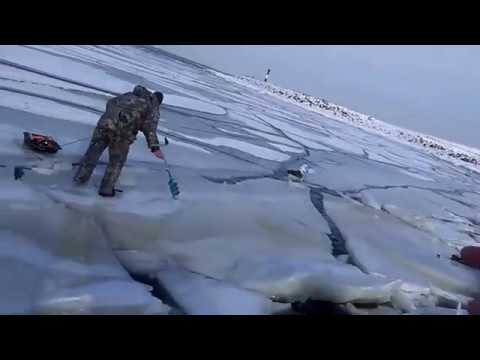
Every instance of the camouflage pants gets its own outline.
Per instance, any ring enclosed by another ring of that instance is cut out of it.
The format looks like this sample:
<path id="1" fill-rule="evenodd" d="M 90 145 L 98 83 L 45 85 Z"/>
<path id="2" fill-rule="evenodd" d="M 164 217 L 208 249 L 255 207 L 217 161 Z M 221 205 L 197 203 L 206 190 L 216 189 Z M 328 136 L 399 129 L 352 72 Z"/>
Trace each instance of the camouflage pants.
<path id="1" fill-rule="evenodd" d="M 89 146 L 81 161 L 81 163 L 74 178 L 75 183 L 82 184 L 88 182 L 103 152 L 108 146 L 109 156 L 109 160 L 99 191 L 102 194 L 113 195 L 115 184 L 119 177 L 128 155 L 130 145 L 130 141 L 112 136 L 111 133 L 97 127 L 94 132 Z"/>

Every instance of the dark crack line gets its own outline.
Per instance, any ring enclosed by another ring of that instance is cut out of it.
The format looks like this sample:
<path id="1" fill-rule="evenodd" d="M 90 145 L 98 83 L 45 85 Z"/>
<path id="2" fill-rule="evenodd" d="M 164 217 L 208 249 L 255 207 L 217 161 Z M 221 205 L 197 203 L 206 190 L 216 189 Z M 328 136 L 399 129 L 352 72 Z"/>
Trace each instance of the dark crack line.
<path id="1" fill-rule="evenodd" d="M 254 136 L 256 135 L 240 134 L 230 134 L 226 131 L 222 130 L 216 126 L 212 125 L 206 125 L 213 129 L 211 130 L 207 130 L 197 129 L 185 126 L 182 126 L 181 129 L 185 130 L 189 130 L 197 132 L 199 132 L 207 134 L 211 136 L 222 136 L 226 137 L 234 135 L 235 139 L 246 140 L 265 140 L 265 138 L 261 138 Z M 278 151 L 280 150 L 276 149 L 274 149 Z"/>
<path id="2" fill-rule="evenodd" d="M 85 91 L 86 90 L 71 89 L 60 86 L 57 86 L 50 84 L 31 81 L 12 79 L 4 77 L 0 77 L 0 80 L 4 80 L 12 82 L 20 83 L 25 84 L 30 84 L 34 85 L 47 87 L 68 92 L 75 93 L 79 93 L 82 95 L 92 97 L 94 96 L 99 97 L 107 97 L 108 99 L 108 96 L 99 94 L 97 93 Z M 10 91 L 11 90 L 15 90 L 14 88 L 4 87 Z M 21 89 L 17 89 L 20 90 L 21 92 Z"/>
<path id="3" fill-rule="evenodd" d="M 283 181 L 288 181 L 288 174 L 287 172 L 288 168 L 288 164 L 292 164 L 298 161 L 303 160 L 304 156 L 300 156 L 280 163 L 279 167 L 272 172 L 265 174 L 248 176 L 226 177 L 218 178 L 207 176 L 201 176 L 209 181 L 220 184 L 225 184 L 233 185 L 244 181 L 251 180 L 255 180 L 264 178 L 269 179 Z"/>
<path id="4" fill-rule="evenodd" d="M 478 207 L 458 199 L 452 198 L 445 194 L 453 194 L 462 196 L 466 191 L 458 190 L 452 190 L 438 189 L 418 186 L 412 185 L 395 185 L 381 186 L 377 186 L 371 185 L 373 186 L 367 186 L 363 188 L 355 190 L 345 190 L 341 193 L 348 194 L 357 194 L 363 191 L 370 190 L 377 190 L 400 189 L 407 189 L 411 188 L 425 191 L 429 191 L 437 195 L 454 202 L 461 204 L 461 205 L 473 210 L 477 209 Z"/>
<path id="5" fill-rule="evenodd" d="M 262 132 L 268 135 L 279 136 L 279 133 L 272 133 L 260 130 L 252 126 L 245 124 L 240 124 L 236 122 L 232 121 L 227 121 L 219 119 L 211 119 L 191 114 L 186 113 L 168 108 L 168 111 L 182 115 L 189 118 L 193 118 L 198 121 L 205 125 L 215 129 L 219 131 L 225 136 L 225 132 L 217 128 L 220 126 L 225 125 L 234 127 L 238 131 L 248 129 L 253 131 Z M 249 139 L 254 139 L 255 134 L 245 134 L 241 135 L 246 137 L 250 136 Z M 197 131 L 199 129 L 191 129 Z M 266 138 L 261 138 L 264 140 Z M 293 141 L 295 140 L 289 139 Z"/>
<path id="6" fill-rule="evenodd" d="M 324 204 L 324 198 L 321 189 L 310 188 L 310 198 L 312 203 L 317 210 L 322 216 L 328 224 L 330 231 L 327 235 L 331 241 L 332 245 L 332 254 L 335 258 L 341 255 L 348 255 L 350 258 L 350 255 L 346 247 L 346 242 L 341 232 L 335 223 L 328 214 L 325 209 Z"/>
<path id="7" fill-rule="evenodd" d="M 275 130 L 277 135 L 283 136 L 286 140 L 289 140 L 295 143 L 301 147 L 304 151 L 305 152 L 305 156 L 309 156 L 310 154 L 310 148 L 298 141 L 289 137 L 283 130 L 273 125 L 254 114 L 253 116 L 259 121 L 265 125 Z"/>
<path id="8" fill-rule="evenodd" d="M 471 224 L 476 226 L 480 225 L 473 217 L 469 217 L 458 214 L 452 210 L 448 209 L 447 210 L 447 211 L 455 216 L 465 220 L 467 221 Z M 452 222 L 457 223 L 456 221 L 452 221 Z"/>
<path id="9" fill-rule="evenodd" d="M 265 178 L 270 178 L 274 179 L 272 175 L 268 175 L 248 176 L 243 176 L 224 178 L 216 178 L 208 176 L 202 175 L 203 178 L 211 182 L 219 184 L 224 184 L 235 185 L 235 184 L 249 180 L 255 180 Z"/>
<path id="10" fill-rule="evenodd" d="M 397 189 L 399 188 L 404 189 L 408 189 L 408 185 L 393 185 L 379 186 L 373 185 L 371 186 L 367 186 L 359 189 L 343 190 L 342 193 L 347 194 L 357 194 L 364 191 L 369 190 L 380 190 Z"/>
<path id="11" fill-rule="evenodd" d="M 65 100 L 63 100 L 53 97 L 39 94 L 23 90 L 11 88 L 3 86 L 0 86 L 0 90 L 16 93 L 29 96 L 43 99 L 55 102 L 59 104 L 69 106 L 83 110 L 87 110 L 96 114 L 102 114 L 104 111 L 100 109 L 80 104 Z"/>
<path id="12" fill-rule="evenodd" d="M 455 194 L 460 195 L 464 192 L 461 190 L 450 190 L 440 189 L 425 187 L 414 185 L 387 185 L 383 186 L 375 185 L 368 185 L 364 187 L 359 189 L 343 190 L 342 192 L 346 194 L 353 194 L 368 190 L 376 190 L 401 189 L 406 189 L 411 188 L 421 190 L 434 192 L 438 195 L 443 194 Z M 448 198 L 452 201 L 453 199 Z"/>
<path id="13" fill-rule="evenodd" d="M 116 96 L 120 95 L 120 93 L 114 92 L 108 89 L 96 87 L 83 82 L 76 81 L 65 77 L 56 75 L 46 72 L 32 68 L 31 67 L 8 61 L 0 58 L 0 64 L 34 73 L 47 77 L 77 85 L 87 88 Z"/>
<path id="14" fill-rule="evenodd" d="M 162 284 L 159 280 L 147 274 L 142 274 L 131 272 L 118 258 L 114 249 L 110 247 L 113 255 L 117 260 L 119 265 L 127 272 L 132 279 L 134 281 L 146 284 L 152 287 L 151 295 L 171 307 L 178 310 L 183 313 L 186 313 L 184 309 L 176 302 L 174 298 Z M 46 192 L 37 187 L 30 187 L 33 189 L 47 197 L 50 201 L 63 206 L 81 217 L 90 217 L 104 237 L 108 245 L 112 245 L 111 237 L 105 226 L 100 222 L 94 214 L 85 213 L 74 207 L 51 195 L 48 191 Z"/>
<path id="15" fill-rule="evenodd" d="M 211 122 L 215 122 L 226 123 L 230 124 L 232 123 L 227 121 L 219 119 L 225 116 L 225 114 L 213 114 L 192 109 L 184 110 L 186 108 L 173 105 L 162 104 L 162 107 L 167 109 L 172 112 L 191 118 L 199 119 Z M 201 114 L 208 114 L 212 117 L 217 117 L 213 119 L 207 117 Z M 219 105 L 214 105 L 217 106 Z"/>
<path id="16" fill-rule="evenodd" d="M 165 304 L 178 311 L 183 315 L 188 313 L 175 299 L 162 283 L 155 277 L 144 274 L 138 273 L 134 273 L 129 271 L 125 267 L 125 269 L 133 280 L 147 285 L 152 287 L 151 294 L 154 297 L 160 300 Z"/>
<path id="17" fill-rule="evenodd" d="M 221 148 L 213 146 L 209 144 L 198 141 L 193 141 L 190 139 L 185 138 L 180 135 L 162 130 L 158 132 L 169 136 L 182 142 L 188 143 L 194 145 L 213 151 L 215 151 L 236 159 L 242 161 L 264 168 L 264 169 L 268 169 L 267 167 L 250 160 L 243 158 L 239 156 L 223 150 Z"/>
<path id="18" fill-rule="evenodd" d="M 443 238 L 432 232 L 423 228 L 420 226 L 410 222 L 399 216 L 391 212 L 382 205 L 380 210 L 397 219 L 403 223 L 407 225 L 425 233 L 439 240 L 443 241 Z M 447 211 L 460 218 L 465 220 L 470 223 L 463 223 L 461 224 L 472 226 L 472 225 L 477 225 L 474 219 L 460 215 L 448 209 Z M 433 216 L 425 216 L 426 219 L 434 220 L 450 224 L 458 224 L 458 221 L 451 220 L 437 217 Z M 472 230 L 458 230 L 459 233 L 463 233 L 467 235 L 475 241 L 478 242 L 475 236 L 480 235 L 480 234 Z M 354 200 L 367 207 L 372 207 L 367 204 L 360 198 L 353 196 L 348 196 L 353 200 Z"/>
<path id="19" fill-rule="evenodd" d="M 309 181 L 304 181 L 304 182 L 311 190 L 314 189 L 323 193 L 336 197 L 341 197 L 340 192 L 337 191 L 324 186 L 308 182 Z"/>
<path id="20" fill-rule="evenodd" d="M 459 199 L 452 198 L 448 196 L 444 193 L 438 192 L 440 191 L 430 190 L 439 196 L 449 200 L 460 204 L 471 209 L 475 209 L 478 207 L 463 201 Z M 454 194 L 457 194 L 455 191 Z M 452 194 L 451 191 L 450 194 Z"/>
<path id="21" fill-rule="evenodd" d="M 329 148 L 339 154 L 342 154 L 350 158 L 356 158 L 361 160 L 366 159 L 370 161 L 375 161 L 387 165 L 398 167 L 402 169 L 408 169 L 398 165 L 369 159 L 369 154 L 359 145 L 360 148 L 362 148 L 363 154 L 361 155 L 349 152 L 347 152 L 340 148 L 335 146 L 325 144 L 320 141 L 315 140 L 307 138 L 301 135 L 295 134 L 295 136 L 317 143 L 319 145 Z M 310 152 L 318 152 L 327 151 L 329 150 L 314 149 L 304 144 L 299 141 L 294 139 L 287 135 L 286 131 L 285 131 L 254 115 L 256 119 L 257 119 L 267 126 L 268 126 L 277 131 L 277 134 L 281 135 L 285 138 L 295 143 L 304 149 L 306 156 L 310 156 Z M 302 124 L 302 125 L 321 136 L 327 136 L 331 138 L 336 137 L 323 134 L 316 129 L 308 125 Z M 290 119 L 281 116 L 285 121 L 290 124 Z"/>

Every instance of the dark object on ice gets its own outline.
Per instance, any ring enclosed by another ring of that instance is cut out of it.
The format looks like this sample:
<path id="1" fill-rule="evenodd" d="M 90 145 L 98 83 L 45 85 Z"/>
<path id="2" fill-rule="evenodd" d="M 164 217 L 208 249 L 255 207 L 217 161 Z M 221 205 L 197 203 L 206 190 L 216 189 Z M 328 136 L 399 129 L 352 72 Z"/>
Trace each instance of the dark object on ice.
<path id="1" fill-rule="evenodd" d="M 53 154 L 57 152 L 62 149 L 60 146 L 52 137 L 39 134 L 30 133 L 28 132 L 24 132 L 24 144 L 31 149 L 38 152 L 50 153 Z"/>
<path id="2" fill-rule="evenodd" d="M 24 170 L 31 170 L 31 168 L 22 166 L 15 166 L 14 169 L 14 176 L 15 180 L 17 180 L 21 179 L 24 175 Z"/>
<path id="3" fill-rule="evenodd" d="M 116 188 L 115 187 L 111 193 L 107 193 L 101 190 L 98 192 L 100 196 L 105 197 L 114 197 L 116 193 L 123 193 L 123 190 Z"/>
<path id="4" fill-rule="evenodd" d="M 298 313 L 306 315 L 348 315 L 348 313 L 342 309 L 339 305 L 331 302 L 326 301 L 314 300 L 309 299 L 304 302 L 294 302 L 291 304 L 292 310 Z"/>
<path id="5" fill-rule="evenodd" d="M 480 300 L 476 299 L 478 300 L 474 300 L 468 304 L 468 314 L 471 315 L 480 315 Z"/>
<path id="6" fill-rule="evenodd" d="M 167 172 L 169 179 L 168 183 L 170 192 L 172 196 L 173 199 L 177 200 L 177 199 L 180 194 L 180 192 L 178 184 L 174 176 L 172 175 L 170 167 L 166 159 L 165 160 L 166 172 Z"/>
<path id="7" fill-rule="evenodd" d="M 290 181 L 295 182 L 303 182 L 305 175 L 301 170 L 287 170 L 288 178 Z"/>
<path id="8" fill-rule="evenodd" d="M 23 177 L 24 173 L 23 168 L 21 167 L 17 167 L 17 165 L 14 169 L 14 176 L 15 180 L 21 179 Z"/>
<path id="9" fill-rule="evenodd" d="M 123 190 L 116 188 L 114 188 L 112 192 L 108 193 L 105 192 L 101 190 L 99 190 L 99 195 L 103 197 L 114 197 L 116 193 L 123 193 Z"/>
<path id="10" fill-rule="evenodd" d="M 300 167 L 301 168 L 287 170 L 288 178 L 290 180 L 296 182 L 303 182 L 304 179 L 308 171 L 308 166 L 305 164 Z"/>
<path id="11" fill-rule="evenodd" d="M 271 69 L 268 69 L 266 73 L 264 78 L 264 82 L 267 82 L 271 71 Z"/>
<path id="12" fill-rule="evenodd" d="M 452 260 L 456 261 L 473 268 L 480 269 L 480 247 L 470 246 L 466 246 L 461 250 L 460 255 L 461 256 L 456 255 L 452 255 L 451 260 Z"/>
<path id="13" fill-rule="evenodd" d="M 457 255 L 456 256 L 455 254 L 450 257 L 450 258 L 452 261 L 461 262 L 462 262 L 461 259 L 461 257 Z"/>
<path id="14" fill-rule="evenodd" d="M 303 176 L 302 172 L 299 170 L 289 170 L 286 172 L 290 175 L 292 175 L 298 178 L 302 178 Z"/>
<path id="15" fill-rule="evenodd" d="M 169 181 L 168 183 L 171 194 L 174 199 L 178 199 L 177 198 L 180 193 L 179 189 L 178 184 L 173 176 L 169 173 Z"/>
<path id="16" fill-rule="evenodd" d="M 98 193 L 100 196 L 105 197 L 114 197 L 115 195 L 116 189 L 112 189 L 112 191 L 111 192 L 107 192 L 101 189 Z"/>

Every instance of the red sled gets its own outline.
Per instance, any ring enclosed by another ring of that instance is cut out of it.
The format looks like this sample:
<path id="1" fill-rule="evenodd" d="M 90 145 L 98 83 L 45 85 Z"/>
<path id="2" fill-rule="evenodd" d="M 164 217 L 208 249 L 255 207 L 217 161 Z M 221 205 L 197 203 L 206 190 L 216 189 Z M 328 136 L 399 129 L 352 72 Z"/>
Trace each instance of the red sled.
<path id="1" fill-rule="evenodd" d="M 52 137 L 39 134 L 30 133 L 28 132 L 24 132 L 24 144 L 30 149 L 38 152 L 49 153 L 53 154 L 57 152 L 62 149 L 61 147 Z"/>
<path id="2" fill-rule="evenodd" d="M 478 300 L 474 300 L 468 304 L 468 311 L 469 315 L 480 315 L 480 300 L 476 299 Z"/>
<path id="3" fill-rule="evenodd" d="M 471 246 L 467 246 L 462 249 L 460 253 L 461 257 L 463 263 L 474 268 L 480 269 L 480 247 Z"/>
<path id="4" fill-rule="evenodd" d="M 456 256 L 457 255 L 452 256 L 452 260 L 454 260 L 471 267 L 476 269 L 480 269 L 480 247 L 472 246 L 467 246 L 462 249 L 460 253 L 460 257 Z"/>

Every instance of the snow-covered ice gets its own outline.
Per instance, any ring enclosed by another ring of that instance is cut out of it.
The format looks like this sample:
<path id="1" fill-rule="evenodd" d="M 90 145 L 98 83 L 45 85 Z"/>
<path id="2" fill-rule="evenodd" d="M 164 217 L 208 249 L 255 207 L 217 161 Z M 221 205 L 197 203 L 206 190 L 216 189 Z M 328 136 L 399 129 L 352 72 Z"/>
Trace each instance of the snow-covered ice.
<path id="1" fill-rule="evenodd" d="M 8 107 L 14 109 L 22 110 L 28 112 L 63 120 L 68 120 L 74 122 L 79 122 L 91 125 L 95 125 L 98 120 L 99 115 L 90 111 L 72 107 L 70 106 L 56 103 L 55 101 L 27 95 L 21 95 L 3 90 L 0 90 L 0 106 Z"/>
<path id="2" fill-rule="evenodd" d="M 266 315 L 287 310 L 289 306 L 285 304 L 272 302 L 268 297 L 253 291 L 237 287 L 228 283 L 186 271 L 177 269 L 161 270 L 157 275 L 158 278 L 174 298 L 179 299 L 179 304 L 186 313 L 196 315 Z"/>
<path id="3" fill-rule="evenodd" d="M 394 279 L 400 279 L 426 286 L 433 285 L 451 292 L 467 295 L 471 295 L 480 292 L 480 271 L 453 262 L 448 258 L 456 252 L 446 245 L 425 233 L 409 226 L 396 219 L 374 210 L 346 202 L 328 198 L 326 205 L 326 210 L 342 230 L 350 254 L 354 260 L 355 264 L 368 273 L 379 273 Z"/>
<path id="4" fill-rule="evenodd" d="M 184 97 L 176 95 L 168 94 L 164 94 L 164 104 L 191 109 L 202 112 L 220 115 L 226 114 L 224 110 L 218 106 L 197 100 Z"/>
<path id="5" fill-rule="evenodd" d="M 237 149 L 243 152 L 251 154 L 251 155 L 269 160 L 278 161 L 282 161 L 286 160 L 290 157 L 283 153 L 279 152 L 263 147 L 247 142 L 238 140 L 231 138 L 222 137 L 206 138 L 201 138 L 195 137 L 180 133 L 183 137 L 205 143 L 217 146 L 224 146 L 229 147 L 233 149 Z"/>
<path id="6" fill-rule="evenodd" d="M 298 153 L 302 153 L 303 151 L 303 150 L 299 148 L 281 144 L 269 142 L 270 145 L 279 149 L 286 152 Z"/>
<path id="7" fill-rule="evenodd" d="M 50 202 L 47 198 L 19 182 L 13 184 L 2 181 L 2 196 L 5 192 L 9 194 L 9 201 L 3 201 L 0 224 L 0 236 L 0 259 L 2 296 L 0 300 L 0 313 L 6 314 L 51 313 L 74 314 L 104 314 L 115 313 L 138 314 L 166 314 L 170 309 L 159 300 L 152 297 L 146 287 L 133 281 L 115 258 L 104 236 L 91 217 L 78 217 L 76 213 L 63 205 Z"/>
<path id="8" fill-rule="evenodd" d="M 137 275 L 147 276 L 154 284 L 160 284 L 183 312 L 190 314 L 273 314 L 289 309 L 289 303 L 311 299 L 337 303 L 350 314 L 464 314 L 468 302 L 480 293 L 480 272 L 449 260 L 462 246 L 480 243 L 480 176 L 474 160 L 480 151 L 395 127 L 332 103 L 251 79 L 234 77 L 170 55 L 152 46 L 1 46 L 0 59 L 0 221 L 0 314 L 169 314 L 173 305 L 138 280 Z M 170 140 L 164 151 L 182 192 L 178 201 L 171 200 L 164 165 L 151 155 L 142 134 L 131 148 L 128 161 L 117 185 L 123 190 L 115 199 L 100 198 L 96 192 L 109 156 L 104 153 L 89 185 L 77 188 L 70 183 L 75 170 L 71 165 L 81 158 L 107 99 L 138 84 L 166 93 L 158 133 Z M 55 155 L 36 154 L 22 146 L 23 130 L 53 135 L 64 148 Z M 288 169 L 307 169 L 303 184 L 289 184 Z M 14 166 L 26 167 L 24 178 L 15 182 L 13 177 Z"/>

